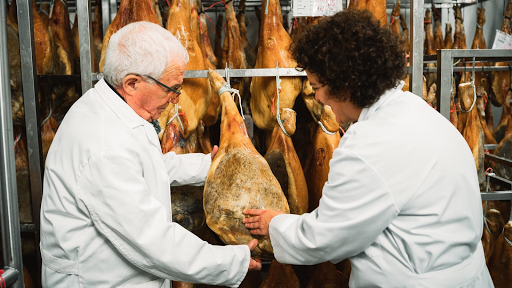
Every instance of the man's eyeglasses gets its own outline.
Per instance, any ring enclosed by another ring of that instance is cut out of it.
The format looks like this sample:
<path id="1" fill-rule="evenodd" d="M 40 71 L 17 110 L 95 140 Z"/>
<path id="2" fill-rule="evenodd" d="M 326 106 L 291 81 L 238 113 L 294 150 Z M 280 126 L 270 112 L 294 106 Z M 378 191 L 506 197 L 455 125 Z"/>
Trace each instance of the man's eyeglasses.
<path id="1" fill-rule="evenodd" d="M 174 87 L 169 87 L 166 85 L 160 82 L 154 78 L 148 75 L 143 75 L 146 77 L 154 81 L 159 85 L 165 88 L 167 93 L 171 92 L 171 91 L 179 95 L 183 92 L 181 92 L 182 88 L 181 85 L 178 84 L 173 86 Z"/>

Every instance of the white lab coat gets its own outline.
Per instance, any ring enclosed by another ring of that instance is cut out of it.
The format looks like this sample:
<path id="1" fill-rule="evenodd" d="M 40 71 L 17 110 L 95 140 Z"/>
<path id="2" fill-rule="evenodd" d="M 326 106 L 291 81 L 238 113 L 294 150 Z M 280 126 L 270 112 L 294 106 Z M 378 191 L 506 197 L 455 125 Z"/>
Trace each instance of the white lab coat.
<path id="1" fill-rule="evenodd" d="M 452 124 L 418 97 L 408 92 L 402 92 L 399 88 L 387 91 L 372 107 L 363 109 L 357 123 L 351 126 L 334 151 L 329 173 L 318 208 L 311 213 L 300 215 L 280 215 L 271 220 L 269 232 L 276 259 L 281 263 L 302 264 L 314 264 L 327 261 L 336 263 L 349 257 L 352 267 L 349 284 L 351 288 L 368 287 L 493 287 L 485 262 L 481 241 L 483 218 L 477 173 L 471 151 L 461 135 Z"/>
<path id="2" fill-rule="evenodd" d="M 250 252 L 247 245 L 229 246 L 213 246 L 200 239 L 171 220 L 170 185 L 203 185 L 211 162 L 210 155 L 197 154 L 177 155 L 173 152 L 162 155 L 158 138 L 153 126 L 136 113 L 101 80 L 72 106 L 59 128 L 46 159 L 41 216 L 42 283 L 43 287 L 170 287 L 170 281 L 166 279 L 231 286 L 236 288 L 246 275 L 250 259 Z"/>

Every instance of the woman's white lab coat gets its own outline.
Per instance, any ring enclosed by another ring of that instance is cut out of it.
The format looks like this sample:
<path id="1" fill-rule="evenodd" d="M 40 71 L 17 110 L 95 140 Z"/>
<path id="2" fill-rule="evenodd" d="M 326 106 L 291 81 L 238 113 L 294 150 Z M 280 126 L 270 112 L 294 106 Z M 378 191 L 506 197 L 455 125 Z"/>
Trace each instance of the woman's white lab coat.
<path id="1" fill-rule="evenodd" d="M 58 130 L 49 152 L 46 163 L 41 214 L 42 287 L 169 287 L 170 281 L 164 279 L 232 286 L 238 286 L 246 275 L 250 259 L 250 252 L 247 245 L 221 247 L 210 245 L 175 223 L 171 223 L 170 185 L 203 185 L 211 162 L 210 155 L 197 154 L 179 155 L 172 153 L 162 155 L 158 138 L 152 125 L 137 114 L 101 80 L 72 106 Z"/>
<path id="2" fill-rule="evenodd" d="M 346 258 L 350 259 L 352 266 L 349 287 L 493 287 L 485 262 L 481 240 L 483 218 L 477 173 L 471 151 L 461 135 L 452 124 L 418 97 L 408 92 L 402 92 L 399 88 L 386 91 L 377 103 L 363 110 L 357 123 L 351 126 L 334 151 L 327 182 L 318 208 L 311 213 L 302 215 L 279 215 L 271 221 L 269 231 L 276 259 L 281 262 L 295 264 L 313 264 L 328 261 L 336 263 Z"/>

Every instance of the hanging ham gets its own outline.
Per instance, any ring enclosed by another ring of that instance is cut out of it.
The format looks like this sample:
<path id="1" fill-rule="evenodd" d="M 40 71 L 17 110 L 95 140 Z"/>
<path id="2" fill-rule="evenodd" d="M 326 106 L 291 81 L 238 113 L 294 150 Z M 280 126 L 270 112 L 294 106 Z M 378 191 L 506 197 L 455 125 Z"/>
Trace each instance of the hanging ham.
<path id="1" fill-rule="evenodd" d="M 512 221 L 508 221 L 504 228 L 503 232 L 498 237 L 495 244 L 491 258 L 489 262 L 488 268 L 495 287 L 509 287 L 512 282 Z"/>
<path id="2" fill-rule="evenodd" d="M 22 91 L 21 62 L 21 60 L 18 33 L 18 28 L 12 17 L 7 20 L 7 31 L 8 51 L 9 68 L 10 78 L 11 100 L 13 119 L 13 125 L 23 125 L 24 121 L 24 101 Z"/>
<path id="3" fill-rule="evenodd" d="M 425 40 L 424 44 L 425 50 L 425 55 L 436 55 L 433 31 L 432 28 L 432 23 L 431 12 L 428 8 L 425 13 L 424 23 L 425 35 Z M 431 72 L 433 73 L 426 73 L 427 89 L 429 89 L 433 83 L 436 83 L 437 73 Z M 426 66 L 434 68 L 436 67 L 434 63 L 427 63 Z"/>
<path id="4" fill-rule="evenodd" d="M 405 22 L 405 18 L 401 13 L 400 15 L 400 24 L 402 28 L 401 38 L 402 38 L 404 45 L 404 49 L 406 56 L 406 65 L 410 67 L 409 55 L 410 57 L 410 50 L 409 33 L 406 21 Z M 410 83 L 409 74 L 406 74 L 405 78 L 402 80 L 406 83 L 405 84 L 402 88 L 403 91 L 410 91 L 409 87 Z"/>
<path id="5" fill-rule="evenodd" d="M 219 149 L 211 165 L 205 185 L 204 196 L 204 209 L 208 226 L 227 244 L 247 244 L 254 238 L 258 239 L 258 245 L 252 252 L 253 257 L 264 259 L 273 259 L 273 250 L 268 236 L 253 236 L 241 221 L 246 217 L 242 212 L 246 209 L 263 209 L 279 210 L 289 214 L 289 206 L 278 181 L 275 177 L 266 161 L 256 150 L 247 134 L 244 122 L 238 111 L 237 107 L 229 92 L 225 92 L 220 95 L 222 107 L 221 135 Z M 218 73 L 210 70 L 209 75 L 210 83 L 216 92 L 226 83 Z"/>
<path id="6" fill-rule="evenodd" d="M 351 0 L 348 9 L 358 9 L 362 10 L 366 9 L 372 12 L 376 19 L 380 21 L 382 26 L 387 24 L 386 4 L 386 0 L 353 0 L 352 2 Z"/>
<path id="7" fill-rule="evenodd" d="M 444 46 L 445 48 L 443 49 L 452 49 L 453 44 L 453 40 L 452 29 L 451 23 L 447 22 L 445 28 L 445 33 Z"/>
<path id="8" fill-rule="evenodd" d="M 441 20 L 441 14 L 439 10 L 434 6 L 433 7 L 434 26 L 434 46 L 436 50 L 440 49 L 444 49 L 443 32 L 442 33 Z"/>
<path id="9" fill-rule="evenodd" d="M 482 238 L 482 245 L 483 245 L 486 262 L 488 264 L 494 249 L 497 240 L 501 235 L 501 233 L 505 224 L 502 218 L 500 211 L 493 209 L 488 209 L 485 214 L 483 231 Z"/>
<path id="10" fill-rule="evenodd" d="M 476 97 L 473 90 L 473 85 L 470 83 L 463 83 L 459 85 L 459 97 L 461 105 L 461 112 L 459 116 L 458 128 L 471 149 L 475 162 L 478 174 L 478 179 L 482 190 L 485 181 L 484 164 L 484 151 L 483 147 L 484 141 L 484 135 L 477 109 L 475 107 L 471 107 L 475 97 Z"/>
<path id="11" fill-rule="evenodd" d="M 289 136 L 288 137 L 276 122 L 271 138 L 272 139 L 267 151 L 265 157 L 273 173 L 279 182 L 288 202 L 290 209 L 290 213 L 297 214 L 302 214 L 308 212 L 308 195 L 307 186 L 301 164 L 293 145 L 291 137 L 295 132 L 296 126 L 296 114 L 293 110 L 285 108 L 281 112 L 283 124 L 285 130 Z"/>
<path id="12" fill-rule="evenodd" d="M 205 61 L 198 42 L 199 36 L 193 34 L 190 21 L 191 9 L 189 0 L 174 0 L 169 10 L 167 22 L 167 28 L 176 38 L 180 40 L 181 44 L 186 48 L 189 55 L 189 61 L 186 68 L 188 70 L 206 70 Z M 189 78 L 183 80 L 182 87 L 182 93 L 179 98 L 179 106 L 182 108 L 188 122 L 188 131 L 195 131 L 199 122 L 205 115 L 210 101 L 211 90 L 207 78 Z M 160 125 L 164 125 L 165 122 L 159 121 Z M 160 116 L 165 118 L 165 115 Z"/>
<path id="13" fill-rule="evenodd" d="M 292 41 L 282 24 L 282 18 L 280 5 L 278 1 L 274 0 L 268 0 L 268 14 L 264 14 L 267 7 L 267 1 L 263 0 L 262 3 L 261 25 L 257 56 L 255 68 L 275 68 L 278 62 L 280 68 L 295 68 L 297 65 L 293 59 L 288 49 Z M 276 122 L 276 117 L 272 112 L 273 100 L 276 95 L 276 81 L 275 77 L 253 77 L 250 88 L 251 94 L 250 105 L 253 119 L 256 126 L 261 129 L 266 130 L 272 130 Z M 283 77 L 280 84 L 281 88 L 279 95 L 279 108 L 293 108 L 296 98 L 302 90 L 302 81 L 300 77 Z"/>
<path id="14" fill-rule="evenodd" d="M 150 2 L 146 1 L 134 0 L 121 0 L 119 7 L 118 12 L 116 16 L 109 26 L 104 36 L 103 41 L 101 53 L 99 66 L 100 72 L 103 72 L 103 68 L 105 60 L 106 49 L 107 49 L 110 38 L 113 34 L 123 27 L 131 23 L 141 21 L 145 21 L 150 22 L 161 25 L 157 17 L 150 6 Z"/>
<path id="15" fill-rule="evenodd" d="M 398 0 L 395 4 L 393 9 L 391 13 L 390 20 L 390 28 L 396 35 L 400 35 L 399 23 L 398 21 L 400 14 L 400 8 L 401 2 L 399 1 Z"/>
<path id="16" fill-rule="evenodd" d="M 492 88 L 489 92 L 490 99 L 494 106 L 502 106 L 504 102 L 507 93 L 512 84 L 510 81 L 510 75 L 512 72 L 508 71 L 495 71 L 491 73 L 491 88 Z M 508 2 L 505 10 L 501 27 L 501 31 L 508 35 L 512 33 L 510 19 L 512 16 L 512 0 Z M 507 66 L 511 63 L 507 62 L 497 62 L 494 66 Z"/>
<path id="17" fill-rule="evenodd" d="M 222 14 L 219 14 L 217 18 L 215 29 L 215 33 L 214 44 L 215 45 L 214 52 L 216 58 L 218 62 L 216 66 L 218 67 L 216 68 L 223 68 L 224 63 L 223 63 L 222 42 L 222 34 L 223 22 L 224 18 Z"/>
<path id="18" fill-rule="evenodd" d="M 52 71 L 52 50 L 50 40 L 50 36 L 48 31 L 48 27 L 43 21 L 42 17 L 38 14 L 35 2 L 32 2 L 33 27 L 34 31 L 34 41 L 36 60 L 36 66 L 37 74 L 50 74 Z"/>
<path id="19" fill-rule="evenodd" d="M 245 0 L 241 0 L 239 6 L 239 13 L 237 16 L 237 18 L 240 30 L 240 34 L 243 48 L 244 48 L 246 59 L 248 66 L 248 68 L 253 68 L 255 64 L 256 58 L 256 54 L 255 50 L 250 44 L 247 37 L 247 32 L 246 21 L 245 17 L 246 9 Z"/>
<path id="20" fill-rule="evenodd" d="M 313 147 L 314 155 L 310 160 L 306 167 L 305 172 L 309 196 L 309 212 L 310 212 L 317 208 L 322 194 L 323 187 L 328 178 L 329 170 L 329 162 L 332 157 L 332 153 L 338 146 L 341 137 L 339 131 L 339 127 L 336 121 L 336 117 L 330 106 L 325 105 L 321 114 L 320 121 L 328 131 L 335 134 L 329 134 L 325 132 L 319 127 L 317 128 Z"/>
<path id="21" fill-rule="evenodd" d="M 344 273 L 342 274 L 337 270 L 335 265 L 330 262 L 326 262 L 319 264 L 315 265 L 315 269 L 312 277 L 307 287 L 308 288 L 326 287 L 331 287 L 348 288 L 349 274 L 348 275 Z"/>
<path id="22" fill-rule="evenodd" d="M 31 205 L 30 181 L 29 174 L 28 155 L 25 143 L 26 143 L 26 137 L 22 133 L 20 129 L 13 138 L 15 139 L 14 146 L 15 159 L 16 179 L 17 191 L 18 195 L 18 199 L 19 219 L 21 223 L 32 223 L 33 221 Z"/>

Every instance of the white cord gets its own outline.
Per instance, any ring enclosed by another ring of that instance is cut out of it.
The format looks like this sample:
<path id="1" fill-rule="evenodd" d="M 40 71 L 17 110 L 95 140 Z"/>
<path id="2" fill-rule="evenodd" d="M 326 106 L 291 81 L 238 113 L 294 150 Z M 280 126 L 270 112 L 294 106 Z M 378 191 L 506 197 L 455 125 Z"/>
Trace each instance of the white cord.
<path id="1" fill-rule="evenodd" d="M 329 135 L 333 135 L 337 133 L 336 132 L 332 132 L 327 130 L 321 121 L 318 121 L 318 123 L 320 126 L 323 132 L 324 132 Z"/>
<path id="2" fill-rule="evenodd" d="M 14 146 L 16 146 L 16 145 L 19 141 L 21 138 L 21 130 L 20 132 L 17 136 L 17 137 L 14 142 Z"/>
<path id="3" fill-rule="evenodd" d="M 167 123 L 166 126 L 170 124 L 176 117 L 180 125 L 182 132 L 185 133 L 184 127 L 182 123 L 180 118 L 178 116 L 178 110 L 179 108 L 177 103 L 176 103 L 174 108 L 175 112 L 174 114 Z"/>
<path id="4" fill-rule="evenodd" d="M 238 96 L 240 108 L 240 113 L 243 119 L 245 120 L 245 118 L 244 116 L 241 102 L 242 102 L 241 96 L 238 90 L 230 87 L 229 83 L 226 82 L 223 87 L 220 88 L 218 92 L 219 96 L 219 98 L 221 94 L 225 92 L 230 92 L 233 99 L 234 100 L 235 95 Z"/>

